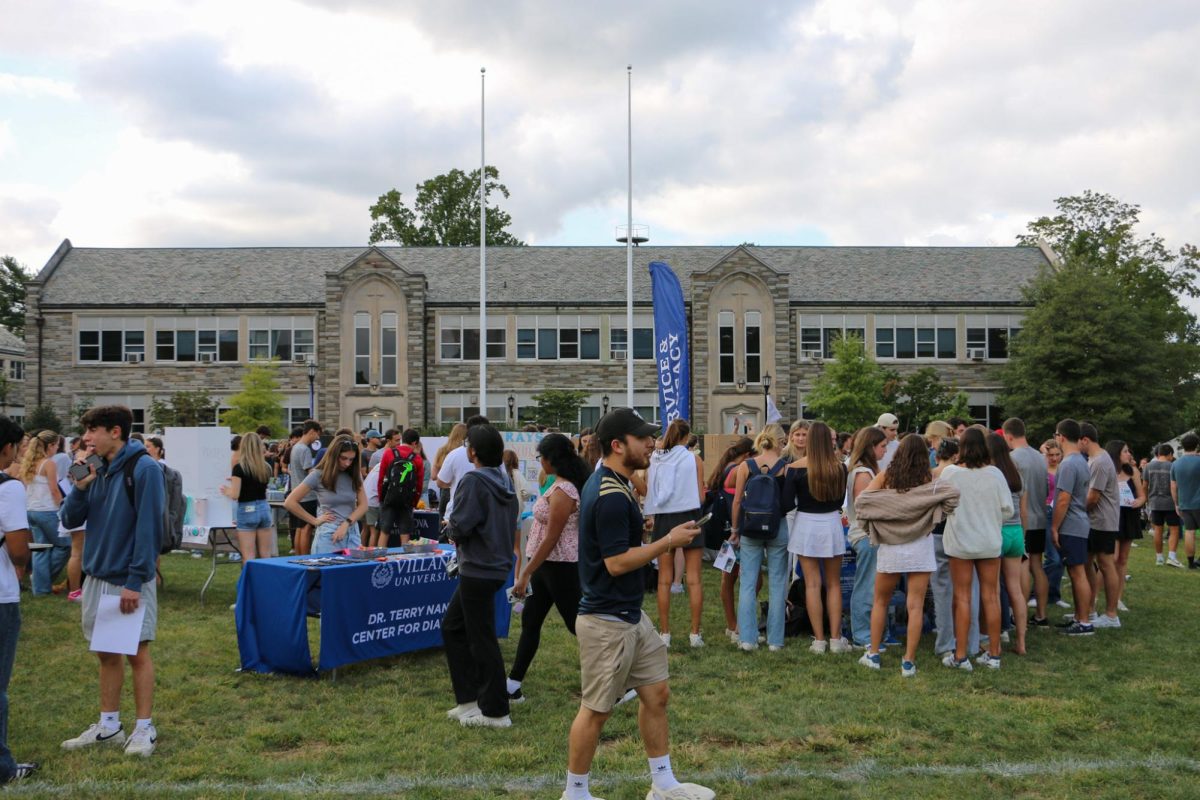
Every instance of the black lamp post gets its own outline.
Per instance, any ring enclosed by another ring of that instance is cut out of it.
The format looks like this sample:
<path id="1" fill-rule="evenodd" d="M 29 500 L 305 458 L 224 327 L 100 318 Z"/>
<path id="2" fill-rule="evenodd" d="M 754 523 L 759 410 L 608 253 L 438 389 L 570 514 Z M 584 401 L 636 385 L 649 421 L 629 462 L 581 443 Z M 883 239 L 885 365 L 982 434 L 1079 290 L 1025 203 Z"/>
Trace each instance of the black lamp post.
<path id="1" fill-rule="evenodd" d="M 309 359 L 307 366 L 307 374 L 310 387 L 309 398 L 309 419 L 315 418 L 315 404 L 314 400 L 315 396 L 315 379 L 317 372 L 317 365 L 315 360 Z"/>
<path id="2" fill-rule="evenodd" d="M 768 414 L 769 392 L 772 380 L 770 373 L 768 372 L 763 376 L 764 408 L 764 426 L 767 424 Z"/>
<path id="3" fill-rule="evenodd" d="M 604 394 L 601 399 L 602 403 L 602 414 L 606 414 L 609 408 L 610 402 L 610 397 L 606 394 Z"/>
<path id="4" fill-rule="evenodd" d="M 510 394 L 507 398 L 507 403 L 510 422 L 515 428 L 516 423 L 515 410 L 516 400 L 514 396 Z"/>

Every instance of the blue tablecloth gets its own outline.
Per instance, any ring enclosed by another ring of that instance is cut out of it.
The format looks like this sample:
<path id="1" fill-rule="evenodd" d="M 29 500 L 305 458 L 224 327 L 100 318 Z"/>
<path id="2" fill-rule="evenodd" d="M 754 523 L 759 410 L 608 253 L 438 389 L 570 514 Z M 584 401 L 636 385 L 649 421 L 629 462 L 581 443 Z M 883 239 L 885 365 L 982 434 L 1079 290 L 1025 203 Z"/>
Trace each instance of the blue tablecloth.
<path id="1" fill-rule="evenodd" d="M 319 567 L 309 567 L 296 562 L 311 555 L 246 561 L 239 582 L 235 617 L 242 670 L 262 672 L 281 672 L 306 675 L 351 663 L 442 645 L 440 623 L 458 580 L 447 576 L 443 566 L 454 549 L 452 545 L 441 544 L 442 553 L 407 557 L 402 560 Z M 306 617 L 311 606 L 320 612 L 320 651 L 315 669 L 310 650 Z M 496 597 L 496 631 L 501 638 L 508 636 L 511 609 L 502 590 Z"/>

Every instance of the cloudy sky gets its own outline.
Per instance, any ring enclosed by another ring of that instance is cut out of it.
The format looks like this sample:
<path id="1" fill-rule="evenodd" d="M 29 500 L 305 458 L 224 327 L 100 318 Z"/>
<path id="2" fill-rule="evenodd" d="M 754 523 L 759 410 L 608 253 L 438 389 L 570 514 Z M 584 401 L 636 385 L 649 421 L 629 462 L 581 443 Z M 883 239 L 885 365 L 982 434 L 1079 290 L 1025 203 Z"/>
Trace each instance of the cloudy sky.
<path id="1" fill-rule="evenodd" d="M 713 0 L 586 3 L 534 0 L 400 2 L 377 0 L 0 0 L 0 250 L 39 270 L 64 237 L 78 246 L 347 245 L 366 243 L 371 202 L 394 186 L 411 199 L 415 183 L 455 167 L 474 169 L 479 161 L 479 68 L 487 66 L 487 154 L 510 190 L 514 234 L 534 244 L 607 244 L 626 215 L 626 64 L 633 64 L 634 215 L 657 244 L 1010 244 L 1028 220 L 1052 210 L 1053 198 L 1094 188 L 1143 207 L 1144 232 L 1157 231 L 1173 247 L 1198 240 L 1200 209 L 1200 8 L 1194 0 L 959 2 L 836 0 L 736 3 Z"/>

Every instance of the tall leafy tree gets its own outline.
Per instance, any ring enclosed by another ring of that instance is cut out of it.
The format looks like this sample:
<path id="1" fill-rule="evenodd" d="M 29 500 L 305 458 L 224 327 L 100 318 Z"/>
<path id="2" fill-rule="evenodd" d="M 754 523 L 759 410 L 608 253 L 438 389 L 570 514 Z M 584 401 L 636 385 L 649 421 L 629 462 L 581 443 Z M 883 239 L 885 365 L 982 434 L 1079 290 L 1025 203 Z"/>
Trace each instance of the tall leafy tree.
<path id="1" fill-rule="evenodd" d="M 23 337 L 24 333 L 26 306 L 26 284 L 32 277 L 14 257 L 6 255 L 0 258 L 0 325 L 7 328 L 19 337 Z"/>
<path id="2" fill-rule="evenodd" d="M 833 359 L 826 361 L 804 403 L 823 420 L 838 430 L 852 431 L 875 422 L 878 416 L 889 409 L 883 398 L 889 373 L 866 355 L 862 340 L 856 336 L 849 336 L 833 343 Z"/>
<path id="3" fill-rule="evenodd" d="M 282 436 L 285 432 L 283 399 L 275 373 L 277 362 L 250 365 L 244 372 L 242 391 L 227 398 L 230 408 L 221 415 L 221 423 L 237 433 L 255 430 L 260 424 L 271 427 L 272 436 Z"/>
<path id="4" fill-rule="evenodd" d="M 923 431 L 928 422 L 946 417 L 952 401 L 952 389 L 943 384 L 936 369 L 932 367 L 923 367 L 903 379 L 897 392 L 897 401 L 893 407 L 895 413 L 900 421 L 900 430 L 905 432 L 914 431 Z"/>
<path id="5" fill-rule="evenodd" d="M 166 400 L 154 399 L 151 404 L 150 413 L 152 424 L 155 429 L 164 429 L 168 427 L 197 427 L 203 424 L 211 424 L 218 405 L 205 391 L 181 391 L 173 394 Z"/>
<path id="6" fill-rule="evenodd" d="M 1020 335 L 1010 345 L 1010 359 L 1002 374 L 1006 389 L 1000 399 L 1006 413 L 1021 416 L 1038 436 L 1048 435 L 1059 418 L 1072 417 L 1095 421 L 1103 439 L 1122 438 L 1140 450 L 1178 432 L 1197 393 L 1196 375 L 1200 367 L 1200 336 L 1195 319 L 1180 299 L 1199 296 L 1197 249 L 1189 244 L 1172 253 L 1158 236 L 1139 237 L 1135 231 L 1140 209 L 1098 192 L 1057 199 L 1058 214 L 1033 221 L 1020 241 L 1026 245 L 1043 238 L 1062 256 L 1062 264 L 1044 271 L 1025 290 L 1032 307 Z"/>
<path id="7" fill-rule="evenodd" d="M 369 243 L 395 242 L 405 246 L 478 246 L 480 239 L 480 208 L 479 203 L 480 173 L 478 169 L 466 174 L 457 168 L 420 183 L 412 207 L 407 206 L 398 190 L 393 189 L 380 196 L 369 209 L 372 221 Z M 525 244 L 506 230 L 512 225 L 511 215 L 489 202 L 487 209 L 487 245 L 521 245 Z M 489 201 L 498 194 L 507 199 L 510 191 L 498 180 L 498 169 L 487 165 L 485 172 Z"/>

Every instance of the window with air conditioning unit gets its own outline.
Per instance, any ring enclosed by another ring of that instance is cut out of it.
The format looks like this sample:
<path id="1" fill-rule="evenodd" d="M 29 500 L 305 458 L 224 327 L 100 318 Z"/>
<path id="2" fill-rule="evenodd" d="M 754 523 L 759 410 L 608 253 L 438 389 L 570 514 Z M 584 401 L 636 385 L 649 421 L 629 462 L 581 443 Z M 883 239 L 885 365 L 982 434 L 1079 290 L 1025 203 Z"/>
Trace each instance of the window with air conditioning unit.
<path id="1" fill-rule="evenodd" d="M 612 360 L 619 361 L 625 361 L 627 357 L 627 350 L 612 350 L 610 352 Z"/>
<path id="2" fill-rule="evenodd" d="M 298 355 L 293 358 L 293 365 L 307 365 L 309 360 L 308 356 Z"/>
<path id="3" fill-rule="evenodd" d="M 967 353 L 969 359 L 976 361 L 983 361 L 986 357 L 986 349 L 981 347 L 977 348 L 968 348 Z"/>
<path id="4" fill-rule="evenodd" d="M 822 357 L 822 350 L 801 350 L 800 354 L 801 360 L 812 361 L 820 361 Z"/>
<path id="5" fill-rule="evenodd" d="M 125 355 L 125 361 L 128 363 L 140 363 L 144 361 L 144 353 L 128 352 Z"/>
<path id="6" fill-rule="evenodd" d="M 202 363 L 210 363 L 216 361 L 216 354 L 208 352 L 200 352 L 198 355 L 198 361 Z"/>

